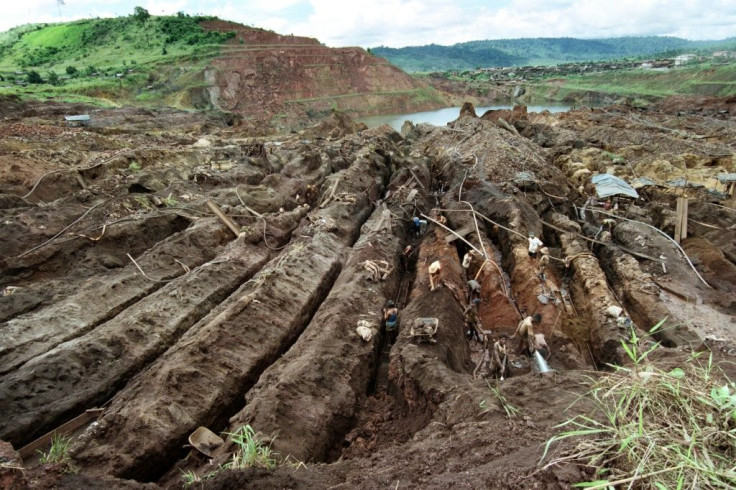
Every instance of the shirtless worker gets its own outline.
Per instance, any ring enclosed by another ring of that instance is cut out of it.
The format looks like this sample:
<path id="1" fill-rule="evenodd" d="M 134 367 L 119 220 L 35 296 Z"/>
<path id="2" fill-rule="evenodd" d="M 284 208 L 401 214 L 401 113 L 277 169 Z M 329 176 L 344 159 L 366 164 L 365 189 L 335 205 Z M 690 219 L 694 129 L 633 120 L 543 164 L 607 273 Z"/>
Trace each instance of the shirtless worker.
<path id="1" fill-rule="evenodd" d="M 537 270 L 537 274 L 543 282 L 547 280 L 546 279 L 545 272 L 550 260 L 549 251 L 548 247 L 543 247 L 538 250 L 541 254 L 541 257 L 539 261 Z"/>
<path id="2" fill-rule="evenodd" d="M 539 325 L 541 323 L 542 315 L 537 313 L 532 316 L 528 316 L 519 323 L 515 332 L 511 338 L 515 338 L 518 334 L 520 338 L 518 350 L 519 355 L 526 352 L 531 356 L 535 352 L 534 333 L 533 329 L 535 325 Z"/>
<path id="3" fill-rule="evenodd" d="M 476 366 L 473 372 L 473 378 L 477 379 L 479 373 L 490 366 L 489 375 L 494 376 L 499 375 L 501 381 L 503 381 L 506 369 L 507 357 L 506 344 L 507 334 L 501 334 L 499 339 L 493 345 L 489 353 L 489 339 L 486 337 L 484 341 L 484 346 L 483 353 Z"/>
<path id="4" fill-rule="evenodd" d="M 550 356 L 551 352 L 546 342 L 545 336 L 541 333 L 534 334 L 534 340 L 535 348 L 546 361 L 548 361 Z"/>
<path id="5" fill-rule="evenodd" d="M 498 340 L 494 343 L 491 362 L 491 376 L 495 376 L 497 372 L 500 376 L 500 380 L 503 381 L 506 373 L 507 357 L 506 345 L 507 335 L 505 334 L 501 334 Z"/>

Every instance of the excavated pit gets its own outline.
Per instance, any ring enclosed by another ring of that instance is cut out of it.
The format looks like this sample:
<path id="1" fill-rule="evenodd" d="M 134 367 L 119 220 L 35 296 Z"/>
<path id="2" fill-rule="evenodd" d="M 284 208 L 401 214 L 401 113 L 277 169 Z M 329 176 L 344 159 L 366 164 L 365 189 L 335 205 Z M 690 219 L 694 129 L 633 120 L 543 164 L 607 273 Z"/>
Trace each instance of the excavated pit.
<path id="1" fill-rule="evenodd" d="M 586 199 L 577 189 L 592 171 L 672 173 L 657 157 L 710 176 L 714 165 L 733 172 L 733 160 L 708 158 L 700 153 L 733 151 L 733 142 L 691 140 L 687 146 L 670 134 L 637 127 L 621 108 L 609 113 L 586 111 L 557 115 L 509 114 L 511 129 L 467 115 L 443 129 L 421 124 L 400 135 L 386 127 L 340 136 L 324 138 L 317 132 L 258 142 L 210 125 L 188 126 L 186 137 L 172 129 L 147 139 L 112 113 L 97 131 L 73 130 L 81 149 L 62 158 L 68 140 L 43 127 L 36 138 L 50 149 L 23 150 L 23 160 L 47 160 L 34 172 L 0 146 L 0 158 L 11 158 L 18 169 L 14 180 L 0 171 L 3 229 L 0 313 L 1 437 L 18 447 L 95 406 L 105 405 L 102 417 L 73 440 L 72 460 L 87 485 L 143 486 L 120 477 L 170 488 L 181 486 L 181 472 L 192 471 L 203 477 L 228 459 L 235 448 L 226 443 L 209 464 L 204 458 L 186 457 L 187 436 L 202 425 L 220 434 L 250 424 L 281 458 L 307 463 L 297 468 L 285 464 L 274 470 L 221 471 L 201 485 L 208 488 L 257 487 L 394 486 L 432 487 L 465 484 L 471 487 L 527 488 L 532 481 L 565 488 L 587 477 L 573 466 L 541 470 L 535 466 L 545 442 L 572 412 L 563 412 L 588 386 L 579 372 L 628 362 L 620 346 L 632 327 L 642 333 L 667 315 L 669 328 L 656 334 L 663 357 L 705 345 L 727 358 L 732 348 L 733 199 L 714 204 L 693 190 L 691 235 L 682 245 L 709 285 L 702 284 L 678 250 L 647 226 L 620 220 L 604 231 L 600 206 L 588 207 L 585 221 L 576 214 Z M 504 381 L 472 377 L 482 346 L 466 338 L 462 311 L 467 306 L 467 280 L 481 282 L 480 321 L 492 338 L 513 333 L 522 317 L 540 312 L 554 372 L 540 377 L 510 341 L 511 376 Z M 618 213 L 672 233 L 674 195 L 651 189 L 644 200 Z M 542 278 L 527 251 L 529 231 L 542 238 L 554 258 Z M 387 344 L 380 311 L 389 298 L 399 303 L 399 333 L 394 345 Z M 415 318 L 438 318 L 437 343 L 421 344 L 408 333 Z M 431 292 L 427 267 L 438 259 L 442 265 L 440 287 Z M 415 215 L 429 221 L 423 237 L 412 237 L 410 221 Z M 367 277 L 366 260 L 391 269 L 384 278 Z M 212 214 L 209 199 L 233 220 L 232 230 Z M 632 324 L 616 322 L 606 311 L 619 304 Z M 355 331 L 361 320 L 374 331 L 366 342 Z M 709 128 L 706 116 L 690 116 L 691 128 Z M 601 148 L 629 159 L 627 165 L 614 164 Z M 60 476 L 59 488 L 71 488 L 81 480 Z M 474 246 L 480 251 L 465 269 L 461 262 Z M 509 421 L 506 402 L 522 411 Z M 720 120 L 718 128 L 725 136 L 736 132 Z M 463 235 L 460 240 L 432 219 Z"/>

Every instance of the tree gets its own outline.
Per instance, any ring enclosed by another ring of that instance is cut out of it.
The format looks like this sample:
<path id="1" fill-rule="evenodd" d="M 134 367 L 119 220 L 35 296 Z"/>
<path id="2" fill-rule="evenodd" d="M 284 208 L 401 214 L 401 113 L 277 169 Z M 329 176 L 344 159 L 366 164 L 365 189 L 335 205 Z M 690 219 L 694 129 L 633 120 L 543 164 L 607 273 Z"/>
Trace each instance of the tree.
<path id="1" fill-rule="evenodd" d="M 137 5 L 134 9 L 133 17 L 143 28 L 146 41 L 146 46 L 149 46 L 148 35 L 146 26 L 151 16 L 149 12 L 144 8 Z"/>
<path id="2" fill-rule="evenodd" d="M 133 16 L 136 21 L 143 25 L 147 22 L 150 17 L 150 13 L 144 8 L 139 6 L 135 6 Z"/>
<path id="3" fill-rule="evenodd" d="M 31 70 L 26 73 L 27 77 L 27 82 L 31 84 L 39 84 L 44 83 L 44 81 L 38 72 L 34 70 Z"/>

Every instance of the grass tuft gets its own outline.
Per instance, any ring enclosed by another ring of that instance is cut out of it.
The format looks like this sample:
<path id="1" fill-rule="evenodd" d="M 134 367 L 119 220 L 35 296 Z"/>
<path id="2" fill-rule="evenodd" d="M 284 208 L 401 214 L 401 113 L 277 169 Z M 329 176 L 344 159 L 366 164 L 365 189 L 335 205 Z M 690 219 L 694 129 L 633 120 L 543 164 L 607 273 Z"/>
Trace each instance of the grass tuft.
<path id="1" fill-rule="evenodd" d="M 506 414 L 507 418 L 511 419 L 519 415 L 521 411 L 509 402 L 505 396 L 501 392 L 500 387 L 491 385 L 490 381 L 486 380 L 488 386 L 490 390 L 498 401 L 501 406 Z M 484 413 L 490 410 L 487 405 L 486 401 L 482 400 L 479 404 Z"/>
<path id="2" fill-rule="evenodd" d="M 70 438 L 63 435 L 55 434 L 53 437 L 51 446 L 47 452 L 37 451 L 40 455 L 39 462 L 43 464 L 52 463 L 67 463 L 69 460 L 69 456 L 68 452 L 70 443 Z"/>
<path id="3" fill-rule="evenodd" d="M 637 346 L 641 339 L 634 332 L 623 346 L 633 361 L 632 367 L 616 367 L 614 372 L 600 377 L 587 396 L 594 402 L 594 412 L 588 415 L 579 415 L 559 425 L 562 431 L 547 442 L 542 461 L 553 444 L 568 439 L 576 440 L 575 447 L 544 467 L 565 463 L 579 463 L 595 471 L 596 480 L 578 483 L 577 488 L 602 489 L 627 484 L 631 487 L 667 489 L 698 488 L 706 489 L 733 488 L 736 476 L 736 386 L 713 364 L 712 353 L 705 361 L 695 352 L 683 366 L 666 371 L 653 365 L 647 358 L 652 349 L 641 351 Z"/>
<path id="4" fill-rule="evenodd" d="M 227 433 L 232 441 L 238 448 L 231 461 L 223 467 L 230 469 L 240 469 L 252 467 L 260 467 L 270 469 L 275 469 L 277 465 L 277 458 L 278 454 L 272 451 L 269 444 L 265 444 L 262 440 L 258 438 L 253 428 L 249 425 L 245 425 L 233 433 Z"/>

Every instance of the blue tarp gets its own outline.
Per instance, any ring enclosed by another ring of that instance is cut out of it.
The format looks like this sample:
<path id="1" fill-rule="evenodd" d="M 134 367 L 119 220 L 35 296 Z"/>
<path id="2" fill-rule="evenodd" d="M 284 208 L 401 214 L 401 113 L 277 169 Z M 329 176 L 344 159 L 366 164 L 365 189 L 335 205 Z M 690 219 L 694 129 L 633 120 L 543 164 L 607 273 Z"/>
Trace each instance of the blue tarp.
<path id="1" fill-rule="evenodd" d="M 736 181 L 736 173 L 729 173 L 725 174 L 718 174 L 717 178 L 719 182 L 724 183 L 732 182 Z"/>
<path id="2" fill-rule="evenodd" d="M 639 197 L 638 193 L 628 183 L 621 179 L 610 174 L 604 173 L 606 174 L 599 174 L 592 177 L 591 181 L 595 185 L 596 193 L 599 198 L 605 198 L 611 196 L 621 195 L 634 198 L 635 199 Z"/>

